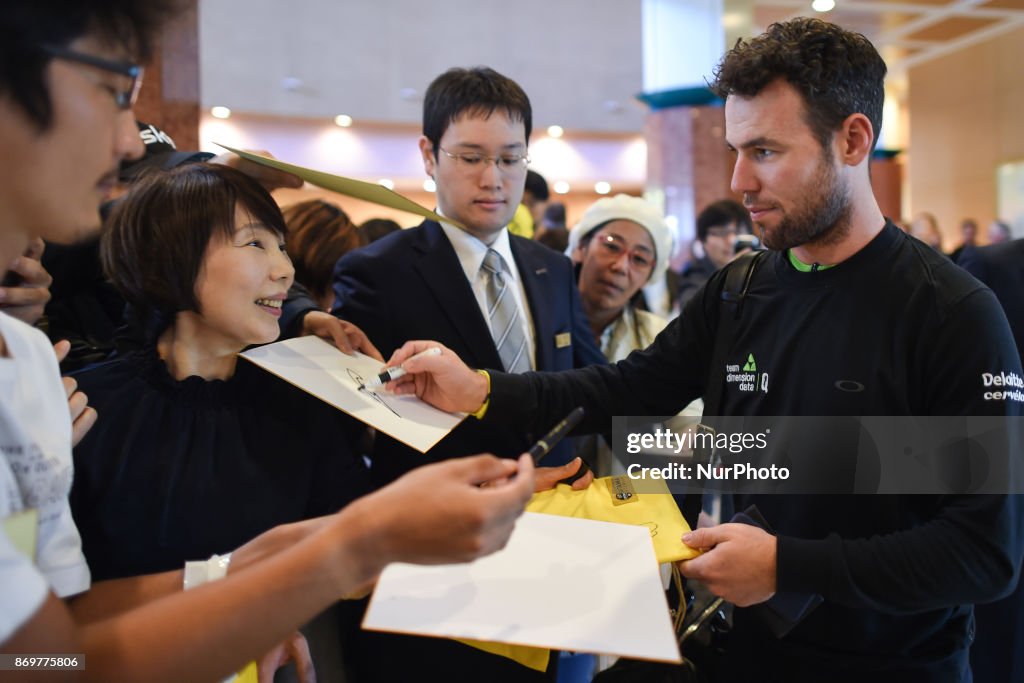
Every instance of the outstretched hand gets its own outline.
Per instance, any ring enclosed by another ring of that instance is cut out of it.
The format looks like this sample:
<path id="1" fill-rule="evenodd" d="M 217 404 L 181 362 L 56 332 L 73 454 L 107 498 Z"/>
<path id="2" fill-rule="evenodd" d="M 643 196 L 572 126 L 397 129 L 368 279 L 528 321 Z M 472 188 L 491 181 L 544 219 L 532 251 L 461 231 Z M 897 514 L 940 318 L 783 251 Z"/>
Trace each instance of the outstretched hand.
<path id="1" fill-rule="evenodd" d="M 400 561 L 422 564 L 438 564 L 469 561 L 504 548 L 518 518 L 534 491 L 535 481 L 533 462 L 526 453 L 516 461 L 484 455 L 457 458 L 417 468 L 385 487 L 351 504 L 344 512 L 374 527 L 373 546 L 367 554 L 383 567 L 387 562 Z"/>
<path id="2" fill-rule="evenodd" d="M 436 408 L 449 412 L 474 412 L 480 408 L 488 394 L 488 379 L 470 368 L 452 351 L 436 341 L 409 341 L 396 350 L 387 364 L 388 369 L 401 366 L 408 374 L 386 385 L 386 389 L 400 395 L 414 394 Z M 441 354 L 413 358 L 416 354 L 435 347 L 441 349 Z"/>

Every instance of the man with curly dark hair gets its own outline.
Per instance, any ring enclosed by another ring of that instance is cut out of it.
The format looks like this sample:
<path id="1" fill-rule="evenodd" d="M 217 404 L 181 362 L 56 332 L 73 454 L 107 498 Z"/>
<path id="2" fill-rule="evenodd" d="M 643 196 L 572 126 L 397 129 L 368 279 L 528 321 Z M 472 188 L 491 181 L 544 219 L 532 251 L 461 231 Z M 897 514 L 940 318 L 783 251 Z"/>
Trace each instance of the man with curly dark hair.
<path id="1" fill-rule="evenodd" d="M 992 293 L 925 244 L 908 235 L 883 216 L 872 193 L 868 167 L 880 124 L 886 66 L 866 38 L 816 19 L 799 19 L 771 26 L 763 35 L 736 43 L 718 67 L 714 87 L 725 100 L 726 141 L 737 152 L 732 182 L 769 250 L 751 274 L 736 260 L 715 274 L 649 347 L 615 364 L 556 373 L 489 374 L 489 379 L 464 367 L 450 352 L 404 364 L 409 373 L 395 391 L 417 393 L 440 408 L 483 414 L 483 422 L 532 429 L 580 404 L 587 410 L 579 431 L 608 432 L 613 415 L 669 415 L 703 395 L 708 416 L 816 416 L 855 417 L 1007 416 L 1012 426 L 1021 413 L 1022 391 L 993 391 L 992 378 L 1012 388 L 1024 384 L 1019 358 L 1004 315 Z M 1008 495 L 835 495 L 818 486 L 793 495 L 734 493 L 737 510 L 754 503 L 774 531 L 732 522 L 695 530 L 683 542 L 707 552 L 681 564 L 682 572 L 739 607 L 722 656 L 708 665 L 716 681 L 971 681 L 968 652 L 973 636 L 973 605 L 1006 596 L 1019 574 L 1024 541 L 1019 497 Z M 834 434 L 802 434 L 814 453 L 806 475 L 827 478 L 843 467 L 843 453 Z M 784 629 L 767 614 L 774 596 L 820 596 L 821 603 L 800 618 L 793 609 Z M 731 306 L 732 278 L 750 275 L 742 307 Z M 396 365 L 433 342 L 409 342 L 389 362 Z M 880 453 L 894 463 L 907 456 L 901 451 Z M 855 491 L 852 474 L 841 490 Z"/>
<path id="2" fill-rule="evenodd" d="M 871 193 L 867 167 L 881 127 L 886 65 L 868 39 L 821 20 L 804 18 L 773 25 L 760 37 L 736 45 L 717 67 L 713 89 L 725 102 L 729 146 L 738 153 L 732 189 L 742 193 L 756 229 L 761 232 L 766 247 L 778 251 L 797 248 L 798 255 L 824 256 L 815 247 L 845 246 L 825 260 L 814 258 L 811 263 L 835 263 L 852 254 L 880 229 L 884 221 Z"/>

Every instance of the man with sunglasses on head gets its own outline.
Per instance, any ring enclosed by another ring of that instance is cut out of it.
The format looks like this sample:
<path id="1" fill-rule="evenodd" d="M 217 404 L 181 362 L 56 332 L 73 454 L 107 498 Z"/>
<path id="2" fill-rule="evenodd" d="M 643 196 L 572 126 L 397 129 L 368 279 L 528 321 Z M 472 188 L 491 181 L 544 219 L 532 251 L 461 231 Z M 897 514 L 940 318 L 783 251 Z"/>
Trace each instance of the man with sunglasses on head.
<path id="1" fill-rule="evenodd" d="M 343 257 L 335 268 L 335 314 L 361 328 L 386 357 L 408 340 L 432 338 L 449 346 L 478 367 L 501 368 L 511 372 L 567 369 L 604 361 L 583 314 L 569 259 L 535 242 L 509 233 L 507 227 L 521 201 L 526 181 L 532 114 L 529 98 L 517 83 L 487 67 L 454 68 L 434 79 L 425 93 L 422 136 L 418 142 L 426 173 L 436 182 L 437 211 L 446 221 L 427 220 L 415 228 L 400 231 Z M 451 641 L 363 633 L 357 652 L 361 674 L 369 680 L 415 680 L 424 668 L 450 680 L 525 680 L 542 675 L 523 666 Z M 379 434 L 372 455 L 371 478 L 377 487 L 422 464 L 489 450 L 503 457 L 514 457 L 530 445 L 532 436 L 516 429 L 482 429 L 476 420 L 467 420 L 425 455 Z M 579 466 L 568 443 L 560 444 L 544 463 L 565 466 L 538 472 L 538 479 L 553 482 L 574 474 Z M 590 479 L 586 476 L 575 485 L 582 488 Z"/>
<path id="2" fill-rule="evenodd" d="M 219 680 L 270 648 L 337 599 L 367 587 L 388 562 L 448 563 L 477 557 L 502 547 L 535 484 L 528 455 L 518 463 L 485 456 L 425 468 L 331 516 L 270 530 L 233 553 L 190 564 L 187 570 L 90 584 L 90 575 L 66 498 L 72 481 L 71 424 L 53 350 L 42 333 L 0 312 L 0 668 L 4 680 Z M 0 196 L 0 263 L 11 261 L 38 237 L 65 244 L 92 234 L 99 225 L 98 207 L 116 180 L 119 162 L 142 155 L 142 146 L 131 109 L 143 69 L 136 63 L 147 58 L 160 26 L 178 10 L 173 2 L 7 0 L 0 12 Z"/>

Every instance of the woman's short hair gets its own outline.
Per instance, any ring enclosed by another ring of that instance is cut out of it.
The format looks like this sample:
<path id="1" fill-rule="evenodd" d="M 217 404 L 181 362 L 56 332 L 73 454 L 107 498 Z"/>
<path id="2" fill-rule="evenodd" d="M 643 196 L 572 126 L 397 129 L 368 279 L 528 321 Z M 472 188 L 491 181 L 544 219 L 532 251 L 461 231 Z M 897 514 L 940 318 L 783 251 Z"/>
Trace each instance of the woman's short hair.
<path id="1" fill-rule="evenodd" d="M 289 206 L 284 209 L 284 217 L 288 226 L 287 249 L 292 259 L 296 272 L 295 279 L 316 296 L 331 290 L 335 264 L 344 254 L 365 244 L 363 236 L 344 211 L 337 206 L 319 199 L 313 199 Z"/>
<path id="2" fill-rule="evenodd" d="M 195 286 L 210 240 L 217 235 L 231 240 L 235 229 L 235 209 L 240 203 L 254 219 L 284 237 L 288 230 L 279 208 L 268 192 L 253 179 L 241 172 L 222 165 L 194 162 L 166 171 L 154 170 L 143 175 L 115 207 L 104 230 L 101 243 L 101 259 L 105 273 L 129 303 L 143 311 L 154 311 L 169 317 L 180 311 L 200 312 Z"/>

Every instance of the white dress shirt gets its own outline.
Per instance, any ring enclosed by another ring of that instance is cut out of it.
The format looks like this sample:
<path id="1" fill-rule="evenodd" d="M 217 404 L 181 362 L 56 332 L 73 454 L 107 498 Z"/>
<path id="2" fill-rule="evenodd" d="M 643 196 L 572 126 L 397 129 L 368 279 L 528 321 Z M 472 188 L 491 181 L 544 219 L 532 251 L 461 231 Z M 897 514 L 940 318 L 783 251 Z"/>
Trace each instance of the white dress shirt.
<path id="1" fill-rule="evenodd" d="M 482 268 L 484 258 L 489 248 L 494 249 L 504 260 L 506 267 L 505 275 L 511 279 L 511 292 L 514 296 L 521 314 L 520 318 L 527 342 L 527 354 L 531 369 L 536 369 L 534 325 L 520 274 L 510 248 L 509 236 L 506 228 L 502 229 L 490 245 L 486 244 L 471 234 L 455 226 L 441 222 L 441 226 L 453 247 L 485 321 L 489 325 L 488 307 L 486 289 L 488 275 Z"/>

